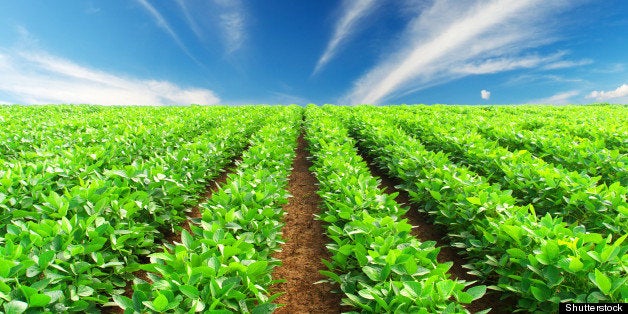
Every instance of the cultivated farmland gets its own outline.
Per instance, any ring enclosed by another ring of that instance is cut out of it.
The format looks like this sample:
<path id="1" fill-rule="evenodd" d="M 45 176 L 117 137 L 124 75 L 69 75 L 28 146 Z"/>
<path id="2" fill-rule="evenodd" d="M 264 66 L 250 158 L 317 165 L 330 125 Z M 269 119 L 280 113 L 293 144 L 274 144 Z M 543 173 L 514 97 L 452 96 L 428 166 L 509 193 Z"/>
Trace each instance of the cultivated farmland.
<path id="1" fill-rule="evenodd" d="M 384 313 L 441 313 L 528 311 L 556 312 L 559 302 L 628 302 L 628 201 L 628 107 L 616 105 L 566 106 L 351 106 L 301 106 L 188 107 L 0 106 L 0 313 L 125 312 L 291 313 L 296 311 Z"/>

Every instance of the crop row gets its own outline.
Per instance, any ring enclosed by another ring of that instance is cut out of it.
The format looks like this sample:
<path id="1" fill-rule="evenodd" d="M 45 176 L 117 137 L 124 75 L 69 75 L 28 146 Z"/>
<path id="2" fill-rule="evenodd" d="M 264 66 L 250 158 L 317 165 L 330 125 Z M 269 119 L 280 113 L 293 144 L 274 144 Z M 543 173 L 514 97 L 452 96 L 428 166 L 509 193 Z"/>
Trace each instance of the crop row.
<path id="1" fill-rule="evenodd" d="M 188 312 L 211 311 L 215 313 L 271 313 L 277 306 L 271 302 L 279 295 L 270 295 L 269 288 L 274 282 L 271 275 L 272 269 L 280 263 L 271 257 L 282 242 L 280 234 L 283 214 L 282 204 L 287 202 L 288 194 L 285 188 L 295 152 L 297 134 L 301 118 L 300 109 L 293 107 L 266 121 L 269 123 L 252 137 L 248 150 L 244 152 L 235 173 L 229 174 L 227 182 L 205 202 L 199 205 L 203 218 L 192 226 L 191 233 L 183 229 L 180 243 L 164 245 L 163 252 L 149 254 L 152 263 L 141 265 L 140 269 L 147 271 L 150 283 L 137 278 L 134 282 L 132 299 L 125 296 L 114 296 L 115 302 L 128 313 L 141 313 L 149 310 L 157 312 Z"/>
<path id="2" fill-rule="evenodd" d="M 346 128 L 342 127 L 340 121 L 318 108 L 311 106 L 306 109 L 306 135 L 314 160 L 312 169 L 319 181 L 319 194 L 324 202 L 324 211 L 317 218 L 327 223 L 327 235 L 333 241 L 326 246 L 332 254 L 331 260 L 325 262 L 329 270 L 320 272 L 329 277 L 331 282 L 338 283 L 344 295 L 343 303 L 366 313 L 397 312 L 418 313 L 449 313 L 466 311 L 462 305 L 483 296 L 486 286 L 476 286 L 463 291 L 469 283 L 449 279 L 448 270 L 453 263 L 438 263 L 436 259 L 439 249 L 434 247 L 434 242 L 420 242 L 410 234 L 411 226 L 401 217 L 407 210 L 394 201 L 395 194 L 387 194 L 379 188 L 377 180 L 371 175 L 367 165 L 358 155 L 354 143 L 348 136 Z"/>
<path id="3" fill-rule="evenodd" d="M 628 153 L 628 130 L 625 119 L 627 106 L 567 106 L 563 107 L 541 106 L 526 106 L 522 107 L 485 107 L 480 110 L 466 108 L 459 110 L 489 118 L 493 116 L 501 117 L 518 130 L 539 130 L 552 132 L 566 136 L 587 139 L 596 144 L 600 144 L 610 150 L 617 150 L 621 153 Z M 483 110 L 488 108 L 492 110 Z"/>
<path id="4" fill-rule="evenodd" d="M 464 249 L 471 263 L 472 273 L 498 284 L 492 288 L 514 295 L 518 301 L 518 308 L 528 311 L 556 311 L 558 303 L 567 301 L 586 302 L 612 301 L 621 302 L 628 300 L 627 270 L 628 260 L 628 247 L 623 243 L 627 235 L 616 238 L 586 231 L 583 226 L 571 226 L 549 213 L 538 218 L 532 206 L 517 206 L 510 192 L 502 190 L 499 185 L 489 183 L 487 179 L 464 167 L 451 162 L 444 153 L 428 151 L 417 139 L 410 136 L 386 119 L 375 117 L 368 111 L 343 111 L 337 108 L 328 108 L 345 117 L 361 147 L 392 175 L 404 182 L 403 188 L 409 192 L 413 201 L 423 206 L 428 213 L 434 217 L 435 223 L 446 227 L 454 246 Z"/>
<path id="5" fill-rule="evenodd" d="M 137 141 L 144 140 L 151 144 L 156 144 L 149 138 L 159 136 L 165 142 L 198 135 L 230 111 L 227 107 L 212 108 L 211 115 L 201 108 L 192 108 L 184 115 L 179 115 L 176 108 L 150 108 L 132 107 L 119 110 L 100 108 L 92 110 L 88 107 L 69 108 L 59 107 L 29 108 L 15 107 L 7 111 L 3 116 L 6 121 L 0 125 L 5 132 L 0 137 L 0 155 L 2 159 L 10 161 L 15 160 L 25 161 L 48 160 L 59 155 L 65 156 L 87 152 L 86 148 L 111 143 L 119 145 L 127 144 L 130 140 Z"/>
<path id="6" fill-rule="evenodd" d="M 450 153 L 453 161 L 460 163 L 498 183 L 504 187 L 512 190 L 520 205 L 532 204 L 539 215 L 549 213 L 562 216 L 567 221 L 586 225 L 589 229 L 606 234 L 625 234 L 628 230 L 628 205 L 626 201 L 627 188 L 616 182 L 608 186 L 585 174 L 567 171 L 563 168 L 557 167 L 538 158 L 527 151 L 516 151 L 512 152 L 493 141 L 486 139 L 463 123 L 432 112 L 424 114 L 405 114 L 398 110 L 395 115 L 396 122 L 408 133 L 416 137 L 428 149 L 435 151 L 441 150 Z"/>
<path id="7" fill-rule="evenodd" d="M 539 127 L 527 129 L 520 126 L 527 120 L 501 111 L 492 111 L 488 114 L 480 114 L 479 110 L 454 111 L 446 107 L 413 107 L 411 111 L 421 116 L 427 116 L 434 117 L 446 125 L 455 125 L 457 129 L 464 129 L 476 131 L 510 149 L 527 150 L 549 163 L 559 164 L 572 171 L 583 172 L 593 177 L 600 176 L 602 181 L 609 185 L 617 181 L 624 186 L 628 186 L 628 171 L 625 167 L 628 163 L 628 155 L 620 153 L 618 149 L 609 149 L 605 147 L 605 142 L 599 139 L 595 140 L 574 136 L 570 136 L 564 132 L 558 132 L 554 129 Z M 552 117 L 548 112 L 543 115 Z"/>
<path id="8" fill-rule="evenodd" d="M 32 309 L 58 311 L 81 311 L 92 310 L 110 301 L 110 296 L 122 293 L 127 281 L 133 278 L 132 272 L 138 269 L 140 257 L 152 253 L 163 232 L 174 227 L 184 218 L 183 210 L 195 201 L 208 180 L 215 176 L 243 148 L 263 117 L 272 113 L 268 108 L 248 113 L 221 118 L 220 126 L 208 129 L 202 134 L 181 142 L 163 143 L 160 137 L 149 137 L 153 142 L 142 141 L 144 151 L 155 148 L 155 155 L 142 159 L 126 155 L 124 146 L 118 145 L 108 162 L 100 162 L 100 158 L 96 158 L 95 165 L 84 177 L 65 176 L 70 180 L 79 181 L 75 185 L 63 188 L 59 194 L 50 186 L 59 182 L 59 178 L 45 178 L 48 168 L 45 161 L 20 165 L 4 170 L 0 195 L 1 214 L 9 223 L 3 225 L 0 235 L 0 302 L 6 308 Z M 80 159 L 69 165 L 70 169 L 80 169 Z M 58 167 L 62 173 L 78 173 Z"/>

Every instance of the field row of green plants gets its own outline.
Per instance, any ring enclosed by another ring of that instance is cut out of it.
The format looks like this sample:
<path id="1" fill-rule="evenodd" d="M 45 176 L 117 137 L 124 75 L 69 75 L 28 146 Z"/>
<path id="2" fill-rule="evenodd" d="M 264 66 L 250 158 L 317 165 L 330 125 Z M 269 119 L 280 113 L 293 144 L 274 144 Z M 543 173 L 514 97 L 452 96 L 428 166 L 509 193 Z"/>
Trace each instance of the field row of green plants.
<path id="1" fill-rule="evenodd" d="M 419 116 L 438 117 L 439 121 L 459 130 L 468 130 L 479 133 L 487 138 L 513 150 L 527 150 L 547 162 L 562 166 L 571 171 L 583 172 L 593 177 L 600 176 L 600 180 L 608 185 L 618 181 L 624 186 L 628 185 L 628 171 L 625 166 L 628 162 L 628 158 L 625 153 L 628 146 L 628 128 L 617 120 L 621 112 L 597 112 L 589 115 L 585 118 L 578 118 L 576 114 L 569 119 L 562 119 L 563 130 L 545 127 L 542 120 L 533 123 L 530 116 L 519 116 L 502 111 L 478 112 L 479 110 L 454 111 L 447 107 L 429 107 L 419 106 L 406 111 L 414 113 Z M 597 126 L 596 131 L 608 134 L 613 130 L 614 134 L 610 136 L 606 135 L 597 137 L 586 136 L 579 136 L 567 131 L 565 125 L 568 120 L 579 124 L 577 125 L 592 123 Z M 547 120 L 552 120 L 553 116 L 546 113 L 536 115 L 542 116 Z M 589 122 L 594 116 L 598 119 Z"/>
<path id="2" fill-rule="evenodd" d="M 3 120 L 13 122 L 2 126 L 7 132 L 32 139 L 32 147 L 20 146 L 24 141 L 14 142 L 13 154 L 5 154 L 0 162 L 0 216 L 3 223 L 0 234 L 0 302 L 6 313 L 37 312 L 73 312 L 96 311 L 112 304 L 112 296 L 122 295 L 130 282 L 136 280 L 135 272 L 145 267 L 142 262 L 158 251 L 165 240 L 164 235 L 177 230 L 186 217 L 186 211 L 196 204 L 210 182 L 250 144 L 249 138 L 273 117 L 287 109 L 270 107 L 242 109 L 224 107 L 212 108 L 128 108 L 117 110 L 94 107 L 56 107 L 38 108 L 43 112 L 28 119 L 11 119 L 11 114 L 22 115 L 33 108 L 17 108 L 4 109 Z M 47 126 L 49 140 L 33 131 L 22 131 L 37 123 L 37 119 L 49 119 L 59 122 L 59 127 Z M 91 128 L 89 116 L 95 114 L 107 123 L 93 136 L 70 130 Z M 60 147 L 61 142 L 71 144 Z"/>
<path id="3" fill-rule="evenodd" d="M 254 134 L 234 173 L 229 174 L 227 182 L 212 194 L 211 198 L 199 205 L 202 217 L 191 229 L 191 233 L 182 230 L 181 241 L 174 244 L 167 243 L 163 245 L 163 252 L 149 254 L 150 263 L 140 265 L 140 269 L 148 272 L 149 283 L 139 278 L 134 281 L 132 299 L 125 296 L 114 296 L 115 302 L 129 313 L 143 313 L 149 310 L 157 312 L 192 312 L 209 311 L 213 313 L 271 313 L 278 305 L 271 303 L 279 294 L 270 295 L 269 288 L 273 284 L 272 271 L 280 262 L 272 258 L 271 254 L 280 248 L 283 211 L 282 205 L 287 202 L 288 195 L 285 188 L 295 154 L 296 142 L 302 115 L 298 108 L 292 107 L 266 120 L 266 126 Z"/>
<path id="4" fill-rule="evenodd" d="M 448 112 L 466 113 L 470 114 L 475 118 L 489 118 L 495 115 L 504 118 L 503 122 L 513 126 L 518 130 L 545 130 L 552 131 L 562 136 L 579 139 L 587 139 L 609 149 L 616 149 L 623 153 L 628 152 L 628 128 L 625 122 L 625 114 L 626 106 L 611 106 L 598 105 L 594 106 L 515 106 L 491 107 L 447 106 Z"/>
<path id="5" fill-rule="evenodd" d="M 389 195 L 378 187 L 378 182 L 371 174 L 367 165 L 358 154 L 354 142 L 348 135 L 348 130 L 327 111 L 316 107 L 309 107 L 306 111 L 306 134 L 314 161 L 313 171 L 319 182 L 319 194 L 324 202 L 324 210 L 317 218 L 327 223 L 327 235 L 332 242 L 326 246 L 332 254 L 331 260 L 325 262 L 328 270 L 322 271 L 332 282 L 337 283 L 344 294 L 343 303 L 367 313 L 462 313 L 467 312 L 463 306 L 484 295 L 487 286 L 476 286 L 465 289 L 470 283 L 451 279 L 447 272 L 453 262 L 439 263 L 437 257 L 439 251 L 434 242 L 421 242 L 410 234 L 412 226 L 402 217 L 408 209 L 400 206 L 395 201 L 395 194 Z"/>
<path id="6" fill-rule="evenodd" d="M 544 163 L 524 150 L 512 152 L 484 139 L 468 129 L 456 129 L 456 120 L 446 120 L 435 113 L 429 114 L 409 113 L 403 108 L 385 108 L 363 107 L 350 109 L 334 107 L 326 107 L 330 112 L 343 118 L 361 147 L 384 169 L 403 182 L 402 188 L 409 192 L 413 200 L 434 218 L 434 222 L 447 228 L 452 245 L 465 251 L 472 273 L 496 285 L 490 287 L 515 297 L 519 309 L 530 311 L 557 311 L 557 303 L 567 301 L 587 302 L 628 301 L 627 268 L 628 263 L 625 226 L 626 212 L 626 190 L 618 181 L 609 186 L 602 184 L 581 188 L 589 201 L 603 200 L 591 207 L 586 201 L 569 208 L 575 193 L 558 189 L 579 188 L 572 178 L 580 176 L 582 181 L 593 180 L 586 175 L 546 165 L 545 175 L 550 168 L 555 174 L 550 178 L 563 183 L 553 184 L 560 198 L 550 193 L 539 198 L 538 194 L 548 190 L 542 177 L 530 182 L 530 178 Z M 587 228 L 595 229 L 600 232 L 591 232 Z M 429 107 L 419 111 L 430 111 Z M 534 185 L 525 190 L 528 184 Z"/>
<path id="7" fill-rule="evenodd" d="M 628 302 L 628 223 L 627 186 L 628 108 L 624 106 L 577 106 L 555 107 L 525 106 L 438 106 L 344 107 L 311 105 L 304 108 L 292 106 L 114 108 L 91 106 L 0 107 L 0 313 L 112 312 L 119 308 L 126 313 L 164 312 L 273 313 L 280 293 L 269 288 L 282 279 L 272 277 L 273 269 L 282 263 L 271 255 L 282 248 L 283 205 L 290 199 L 287 187 L 298 136 L 302 132 L 308 145 L 322 203 L 317 219 L 324 221 L 331 257 L 320 272 L 338 286 L 344 305 L 363 313 L 400 312 L 467 312 L 465 306 L 487 293 L 515 299 L 519 311 L 556 311 L 558 302 Z M 396 194 L 382 189 L 363 158 L 369 158 L 408 192 L 415 207 L 428 213 L 436 226 L 448 230 L 447 243 L 459 249 L 477 282 L 450 279 L 451 262 L 438 262 L 439 247 L 432 241 L 423 241 L 409 234 L 412 227 L 403 216 L 410 209 L 394 201 Z M 224 183 L 215 188 L 209 185 L 237 159 Z M 198 218 L 189 217 L 193 207 L 201 212 Z M 203 198 L 210 187 L 215 189 L 207 199 Z"/>
<path id="8" fill-rule="evenodd" d="M 450 160 L 466 166 L 505 188 L 513 191 L 519 205 L 532 204 L 539 215 L 547 213 L 563 217 L 567 221 L 585 225 L 591 230 L 606 234 L 625 234 L 628 230 L 628 209 L 625 198 L 628 189 L 618 180 L 621 172 L 607 178 L 612 184 L 608 185 L 600 181 L 600 177 L 592 177 L 583 172 L 569 171 L 559 165 L 548 163 L 526 150 L 508 149 L 474 131 L 464 119 L 453 117 L 449 114 L 433 110 L 428 113 L 404 113 L 400 110 L 389 114 L 394 115 L 396 123 L 409 134 L 416 137 L 428 150 L 439 150 L 450 154 Z M 617 169 L 623 162 L 618 160 L 614 165 Z M 624 154 L 621 158 L 628 162 L 628 156 Z M 623 174 L 622 182 L 628 180 Z M 617 181 L 610 180 L 617 177 Z"/>

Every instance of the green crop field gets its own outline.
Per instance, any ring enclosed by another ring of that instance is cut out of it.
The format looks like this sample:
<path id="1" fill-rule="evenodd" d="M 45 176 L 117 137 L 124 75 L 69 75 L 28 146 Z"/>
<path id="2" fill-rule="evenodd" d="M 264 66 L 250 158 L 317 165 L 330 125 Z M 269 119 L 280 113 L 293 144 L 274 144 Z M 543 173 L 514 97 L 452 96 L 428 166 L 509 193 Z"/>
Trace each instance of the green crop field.
<path id="1" fill-rule="evenodd" d="M 503 300 L 503 307 L 493 311 L 556 312 L 560 302 L 628 302 L 628 105 L 555 106 L 313 106 L 118 107 L 60 106 L 0 106 L 0 313 L 106 312 L 111 313 L 270 313 L 290 309 L 282 300 L 291 294 L 278 288 L 292 280 L 275 274 L 284 263 L 277 253 L 292 239 L 284 237 L 286 216 L 292 215 L 289 203 L 311 203 L 320 210 L 314 215 L 298 217 L 304 224 L 321 223 L 324 242 L 319 244 L 329 255 L 314 257 L 322 282 L 310 286 L 331 285 L 342 300 L 335 311 L 371 313 L 459 313 L 489 311 L 487 299 Z M 409 211 L 420 211 L 429 227 L 441 230 L 444 236 L 435 240 L 418 237 Z M 300 141 L 315 182 L 291 180 Z M 318 201 L 290 193 L 292 185 L 315 187 Z M 446 249 L 456 251 L 453 261 L 438 255 Z M 394 182 L 398 188 L 383 188 L 380 178 Z M 451 273 L 455 267 L 463 269 L 465 279 Z M 397 199 L 399 192 L 409 195 L 407 204 Z"/>

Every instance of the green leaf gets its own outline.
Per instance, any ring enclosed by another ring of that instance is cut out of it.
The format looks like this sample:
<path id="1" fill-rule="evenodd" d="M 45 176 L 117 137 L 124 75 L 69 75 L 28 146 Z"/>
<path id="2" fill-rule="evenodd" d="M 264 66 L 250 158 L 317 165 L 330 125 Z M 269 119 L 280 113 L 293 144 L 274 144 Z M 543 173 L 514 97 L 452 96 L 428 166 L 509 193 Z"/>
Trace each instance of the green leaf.
<path id="1" fill-rule="evenodd" d="M 31 295 L 37 294 L 37 290 L 29 286 L 23 285 L 22 286 L 21 284 L 20 289 L 25 297 L 29 300 Z"/>
<path id="2" fill-rule="evenodd" d="M 17 264 L 14 262 L 9 260 L 1 259 L 0 257 L 0 277 L 5 278 L 9 275 L 11 268 L 15 266 Z"/>
<path id="3" fill-rule="evenodd" d="M 94 293 L 94 289 L 88 286 L 82 285 L 77 288 L 77 295 L 84 297 L 90 296 Z"/>
<path id="4" fill-rule="evenodd" d="M 180 288 L 179 289 L 183 294 L 192 299 L 195 299 L 199 297 L 199 292 L 197 288 L 193 286 L 187 285 L 182 285 L 178 287 Z"/>
<path id="5" fill-rule="evenodd" d="M 512 248 L 507 250 L 507 253 L 511 256 L 515 258 L 524 259 L 526 259 L 527 255 L 524 251 L 518 248 Z"/>
<path id="6" fill-rule="evenodd" d="M 161 312 L 165 310 L 169 303 L 167 298 L 163 294 L 159 294 L 153 301 L 153 306 L 156 311 Z"/>
<path id="7" fill-rule="evenodd" d="M 27 310 L 28 306 L 27 303 L 21 301 L 15 300 L 13 300 L 9 302 L 4 304 L 4 308 L 5 314 L 19 314 L 23 313 Z"/>
<path id="8" fill-rule="evenodd" d="M 9 293 L 12 291 L 12 288 L 3 281 L 0 281 L 0 292 L 8 294 Z"/>
<path id="9" fill-rule="evenodd" d="M 472 204 L 477 205 L 482 205 L 482 203 L 480 199 L 481 198 L 475 197 L 469 197 L 465 198 Z"/>
<path id="10" fill-rule="evenodd" d="M 612 286 L 611 281 L 605 274 L 601 272 L 596 268 L 595 271 L 595 280 L 594 282 L 596 285 L 604 294 L 608 295 Z"/>
<path id="11" fill-rule="evenodd" d="M 413 258 L 409 258 L 404 264 L 405 269 L 407 273 L 407 274 L 412 275 L 418 270 L 418 266 L 415 259 Z"/>
<path id="12" fill-rule="evenodd" d="M 121 308 L 124 310 L 128 308 L 128 309 L 132 309 L 134 308 L 134 304 L 132 300 L 129 298 L 123 295 L 113 295 L 112 297 L 114 302 Z"/>
<path id="13" fill-rule="evenodd" d="M 50 296 L 43 294 L 35 294 L 30 296 L 29 305 L 31 307 L 43 307 L 49 304 L 52 298 Z"/>
<path id="14" fill-rule="evenodd" d="M 449 298 L 453 291 L 455 287 L 455 282 L 451 280 L 443 280 L 445 281 L 440 281 L 436 283 L 436 286 L 441 298 L 445 300 Z"/>
<path id="15" fill-rule="evenodd" d="M 542 250 L 548 258 L 550 263 L 554 261 L 559 257 L 559 251 L 560 253 L 559 247 L 555 240 L 549 240 L 546 244 L 542 249 Z"/>
<path id="16" fill-rule="evenodd" d="M 258 305 L 252 310 L 252 314 L 271 314 L 277 309 L 277 305 L 272 303 L 265 303 Z"/>
<path id="17" fill-rule="evenodd" d="M 268 266 L 268 262 L 266 261 L 257 261 L 247 266 L 247 273 L 250 278 L 255 278 L 264 273 L 266 270 Z"/>
<path id="18" fill-rule="evenodd" d="M 573 272 L 577 272 L 583 269 L 584 265 L 580 260 L 580 258 L 576 256 L 572 256 L 569 265 L 569 270 L 571 270 Z"/>
<path id="19" fill-rule="evenodd" d="M 429 190 L 430 193 L 433 198 L 438 201 L 442 200 L 442 195 L 437 191 L 433 190 Z"/>
<path id="20" fill-rule="evenodd" d="M 542 272 L 547 284 L 551 288 L 561 284 L 564 279 L 561 275 L 561 270 L 558 268 L 552 265 L 548 265 L 548 266 L 544 268 Z"/>
<path id="21" fill-rule="evenodd" d="M 520 236 L 520 234 L 521 228 L 517 226 L 507 225 L 502 225 L 502 230 L 505 232 L 511 237 L 518 243 L 520 243 L 521 234 Z"/>
<path id="22" fill-rule="evenodd" d="M 319 269 L 319 273 L 327 277 L 331 278 L 334 282 L 338 283 L 342 283 L 343 282 L 340 277 L 336 274 L 330 271 L 320 270 Z"/>
<path id="23" fill-rule="evenodd" d="M 470 294 L 473 298 L 473 300 L 476 300 L 482 298 L 486 292 L 487 287 L 484 285 L 480 285 L 469 288 L 470 289 L 466 290 L 466 293 Z"/>
<path id="24" fill-rule="evenodd" d="M 123 170 L 108 170 L 110 171 L 105 171 L 105 175 L 110 176 L 116 175 L 124 178 L 128 179 L 129 177 L 125 171 Z"/>
<path id="25" fill-rule="evenodd" d="M 362 268 L 363 272 L 372 280 L 376 282 L 378 282 L 380 278 L 380 270 L 370 266 L 366 266 Z"/>
<path id="26" fill-rule="evenodd" d="M 193 249 L 194 241 L 193 237 L 190 234 L 187 230 L 183 229 L 181 233 L 181 237 L 182 243 L 184 247 L 190 250 Z"/>
<path id="27" fill-rule="evenodd" d="M 55 251 L 50 250 L 40 254 L 38 257 L 39 258 L 38 263 L 39 267 L 43 269 L 43 268 L 47 267 L 50 262 L 52 261 L 55 256 Z"/>
<path id="28" fill-rule="evenodd" d="M 546 287 L 542 287 L 532 286 L 530 289 L 534 297 L 539 301 L 543 302 L 547 300 L 549 300 L 548 299 L 550 295 L 549 289 Z"/>

